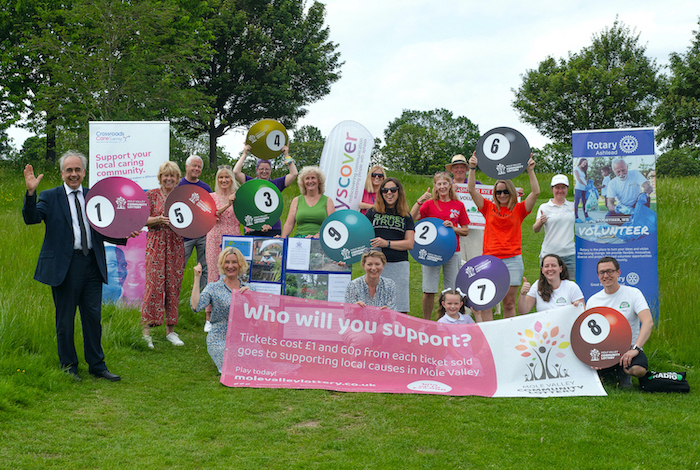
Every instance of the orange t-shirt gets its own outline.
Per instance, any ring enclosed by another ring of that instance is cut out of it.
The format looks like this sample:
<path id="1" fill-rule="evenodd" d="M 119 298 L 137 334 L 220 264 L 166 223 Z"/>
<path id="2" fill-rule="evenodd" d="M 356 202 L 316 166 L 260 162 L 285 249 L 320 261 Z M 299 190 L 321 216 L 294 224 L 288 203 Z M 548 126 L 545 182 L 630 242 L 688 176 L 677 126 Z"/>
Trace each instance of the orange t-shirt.
<path id="1" fill-rule="evenodd" d="M 522 237 L 521 226 L 524 219 L 530 212 L 526 210 L 524 202 L 518 202 L 512 210 L 502 206 L 499 212 L 496 205 L 491 201 L 485 199 L 484 204 L 480 211 L 485 216 L 485 227 L 483 247 L 483 254 L 495 256 L 500 259 L 510 258 L 522 254 Z"/>

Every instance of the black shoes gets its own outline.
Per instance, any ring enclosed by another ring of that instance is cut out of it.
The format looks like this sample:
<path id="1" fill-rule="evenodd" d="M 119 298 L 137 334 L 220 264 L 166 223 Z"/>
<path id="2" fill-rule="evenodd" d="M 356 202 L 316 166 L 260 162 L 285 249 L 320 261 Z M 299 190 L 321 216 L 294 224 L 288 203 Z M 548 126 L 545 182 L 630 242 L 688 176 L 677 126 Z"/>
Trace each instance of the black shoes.
<path id="1" fill-rule="evenodd" d="M 120 381 L 121 377 L 118 375 L 112 373 L 105 369 L 105 370 L 97 372 L 91 372 L 92 375 L 97 378 L 102 378 L 113 382 Z"/>
<path id="2" fill-rule="evenodd" d="M 77 382 L 81 382 L 82 380 L 80 376 L 78 375 L 77 370 L 71 369 L 72 368 L 67 368 L 63 371 Z"/>

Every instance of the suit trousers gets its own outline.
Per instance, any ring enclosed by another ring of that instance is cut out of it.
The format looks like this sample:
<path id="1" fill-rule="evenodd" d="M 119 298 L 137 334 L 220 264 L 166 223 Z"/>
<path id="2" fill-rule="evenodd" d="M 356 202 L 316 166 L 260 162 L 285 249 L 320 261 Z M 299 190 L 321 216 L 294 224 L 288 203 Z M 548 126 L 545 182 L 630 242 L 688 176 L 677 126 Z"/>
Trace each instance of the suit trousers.
<path id="1" fill-rule="evenodd" d="M 56 313 L 56 326 L 58 353 L 61 367 L 77 371 L 78 359 L 74 342 L 74 328 L 76 308 L 79 308 L 83 333 L 84 351 L 85 360 L 88 364 L 90 373 L 97 373 L 107 369 L 104 360 L 104 355 L 101 344 L 101 318 L 102 280 L 94 252 L 91 249 L 87 256 L 82 254 L 81 250 L 76 250 L 71 258 L 70 265 L 65 280 L 58 286 L 52 287 L 52 292 Z"/>

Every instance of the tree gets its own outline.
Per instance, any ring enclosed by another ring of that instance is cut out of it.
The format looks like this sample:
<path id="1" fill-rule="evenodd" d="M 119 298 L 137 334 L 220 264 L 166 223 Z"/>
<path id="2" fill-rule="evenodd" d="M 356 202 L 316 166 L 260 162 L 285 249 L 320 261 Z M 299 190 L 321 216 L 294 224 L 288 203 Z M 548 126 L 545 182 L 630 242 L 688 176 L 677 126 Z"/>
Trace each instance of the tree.
<path id="1" fill-rule="evenodd" d="M 8 47 L 0 51 L 0 79 L 7 80 L 3 93 L 5 114 L 16 120 L 20 114 L 27 114 L 26 126 L 38 133 L 45 132 L 47 136 L 47 160 L 55 159 L 56 130 L 74 130 L 86 137 L 89 120 L 157 120 L 197 113 L 207 106 L 206 96 L 191 85 L 196 69 L 203 66 L 208 48 L 205 41 L 208 36 L 195 12 L 202 11 L 204 2 L 200 0 L 143 0 L 136 2 L 124 2 L 117 0 L 77 0 L 59 3 L 46 0 L 10 0 L 3 3 L 0 19 L 0 34 L 9 38 Z"/>
<path id="2" fill-rule="evenodd" d="M 386 145 L 381 149 L 384 163 L 391 169 L 398 169 L 424 175 L 433 173 L 440 170 L 444 170 L 444 165 L 448 163 L 454 154 L 463 154 L 468 157 L 475 147 L 479 137 L 478 126 L 474 124 L 467 118 L 462 116 L 454 117 L 451 111 L 443 108 L 430 111 L 420 111 L 404 110 L 401 116 L 390 123 L 384 132 Z"/>
<path id="3" fill-rule="evenodd" d="M 325 142 L 325 139 L 319 129 L 313 126 L 306 125 L 301 127 L 294 133 L 289 146 L 290 154 L 295 161 L 298 169 L 302 168 L 309 165 L 319 165 L 321 156 Z"/>
<path id="4" fill-rule="evenodd" d="M 233 128 L 247 126 L 263 118 L 277 119 L 287 127 L 291 127 L 308 111 L 302 107 L 318 100 L 330 91 L 330 85 L 339 79 L 339 53 L 335 52 L 337 45 L 329 41 L 329 29 L 323 25 L 326 8 L 315 0 L 305 12 L 304 0 L 212 0 L 210 13 L 205 16 L 205 25 L 213 34 L 210 44 L 212 51 L 208 66 L 197 75 L 196 86 L 213 99 L 213 110 L 201 113 L 193 119 L 185 118 L 177 123 L 195 134 L 208 133 L 210 144 L 210 163 L 216 165 L 215 147 L 218 138 Z"/>
<path id="5" fill-rule="evenodd" d="M 700 29 L 694 32 L 695 36 L 686 54 L 671 53 L 670 58 L 670 74 L 667 93 L 663 96 L 657 112 L 657 120 L 659 128 L 656 138 L 659 143 L 665 142 L 671 149 L 679 149 L 686 146 L 700 147 Z"/>
<path id="6" fill-rule="evenodd" d="M 533 149 L 534 157 L 537 163 L 537 171 L 545 173 L 568 174 L 572 172 L 572 148 L 570 144 L 562 143 L 549 143 L 539 150 Z"/>
<path id="7" fill-rule="evenodd" d="M 533 125 L 544 135 L 558 142 L 571 142 L 571 133 L 575 130 L 647 126 L 653 125 L 653 111 L 662 89 L 662 81 L 655 61 L 646 57 L 646 46 L 639 44 L 639 35 L 617 20 L 612 26 L 593 36 L 593 43 L 576 54 L 569 53 L 568 60 L 549 57 L 539 64 L 537 70 L 528 70 L 523 77 L 522 85 L 516 90 L 513 105 L 523 121 Z"/>

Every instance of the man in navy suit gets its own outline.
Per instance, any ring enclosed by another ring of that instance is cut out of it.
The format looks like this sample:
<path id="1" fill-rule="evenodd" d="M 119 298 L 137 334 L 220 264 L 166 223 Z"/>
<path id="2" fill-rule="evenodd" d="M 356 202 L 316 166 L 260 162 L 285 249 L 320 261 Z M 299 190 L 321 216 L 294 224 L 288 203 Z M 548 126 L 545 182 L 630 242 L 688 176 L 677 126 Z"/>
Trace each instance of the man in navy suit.
<path id="1" fill-rule="evenodd" d="M 101 313 L 102 285 L 107 279 L 106 261 L 102 235 L 92 229 L 88 222 L 85 211 L 85 197 L 88 190 L 81 185 L 86 173 L 87 159 L 80 153 L 68 151 L 59 160 L 63 185 L 41 192 L 37 200 L 36 190 L 43 176 L 35 177 L 32 165 L 27 165 L 23 171 L 27 189 L 22 212 L 26 225 L 45 222 L 45 237 L 39 256 L 34 278 L 38 281 L 51 286 L 55 306 L 58 353 L 61 367 L 77 381 L 82 380 L 78 374 L 78 360 L 74 343 L 74 326 L 76 307 L 80 309 L 84 343 L 84 355 L 89 367 L 89 373 L 96 377 L 114 381 L 120 380 L 120 376 L 109 372 L 105 364 L 101 341 Z"/>

